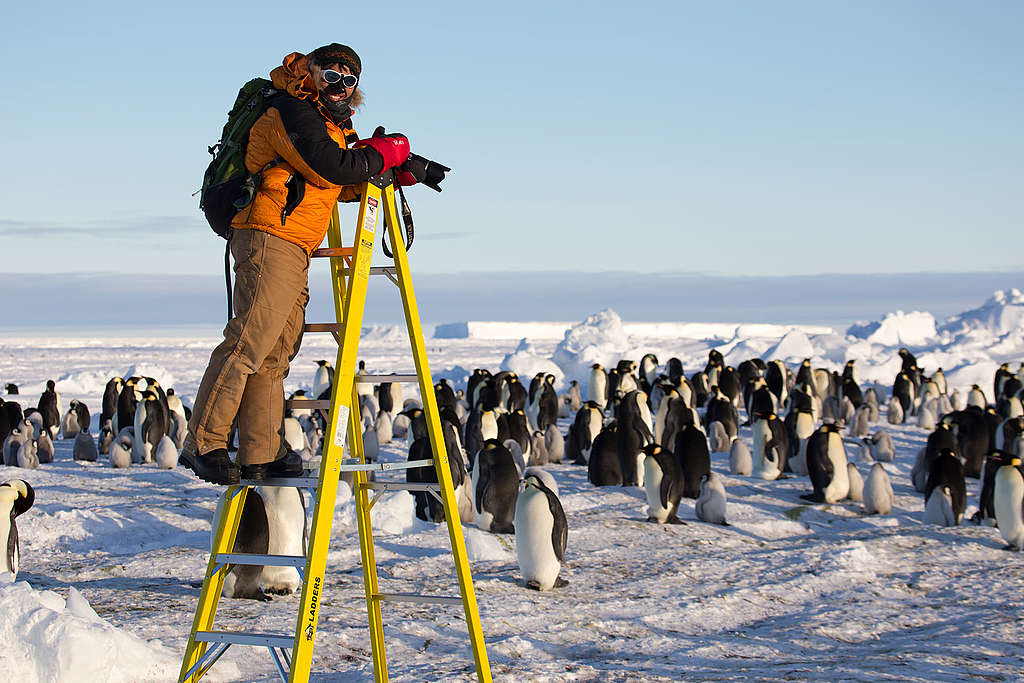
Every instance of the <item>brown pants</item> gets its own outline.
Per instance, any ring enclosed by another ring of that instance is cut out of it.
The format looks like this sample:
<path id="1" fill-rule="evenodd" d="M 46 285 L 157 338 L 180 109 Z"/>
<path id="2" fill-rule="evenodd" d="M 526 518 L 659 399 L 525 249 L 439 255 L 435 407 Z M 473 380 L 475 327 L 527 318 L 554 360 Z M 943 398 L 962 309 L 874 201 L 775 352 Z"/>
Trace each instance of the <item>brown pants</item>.
<path id="1" fill-rule="evenodd" d="M 233 419 L 238 416 L 238 464 L 247 465 L 271 462 L 277 458 L 282 447 L 284 403 L 283 379 L 288 375 L 289 364 L 300 348 L 308 296 L 307 278 L 310 258 L 300 246 L 253 228 L 233 232 L 230 247 L 234 262 L 235 281 L 233 291 L 234 316 L 224 328 L 224 341 L 215 348 L 198 390 L 188 430 L 199 454 L 226 447 Z"/>

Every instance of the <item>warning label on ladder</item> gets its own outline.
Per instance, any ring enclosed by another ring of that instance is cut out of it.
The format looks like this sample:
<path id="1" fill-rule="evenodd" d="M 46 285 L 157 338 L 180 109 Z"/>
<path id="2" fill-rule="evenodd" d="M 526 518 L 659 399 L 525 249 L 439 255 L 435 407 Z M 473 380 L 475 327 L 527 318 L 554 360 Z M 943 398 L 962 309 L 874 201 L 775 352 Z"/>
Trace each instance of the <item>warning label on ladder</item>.
<path id="1" fill-rule="evenodd" d="M 349 413 L 349 407 L 344 405 L 338 405 L 338 417 L 335 429 L 334 438 L 334 445 L 344 448 L 346 441 Z"/>
<path id="2" fill-rule="evenodd" d="M 363 229 L 371 233 L 375 232 L 377 222 L 378 204 L 376 199 L 372 197 L 368 197 L 367 200 L 363 225 Z"/>

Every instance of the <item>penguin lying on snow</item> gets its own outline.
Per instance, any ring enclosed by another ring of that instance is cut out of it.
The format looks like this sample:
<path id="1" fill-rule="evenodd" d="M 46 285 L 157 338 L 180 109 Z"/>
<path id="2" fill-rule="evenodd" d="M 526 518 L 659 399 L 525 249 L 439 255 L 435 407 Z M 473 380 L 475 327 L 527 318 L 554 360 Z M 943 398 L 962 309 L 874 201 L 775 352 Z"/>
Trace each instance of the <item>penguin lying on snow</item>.
<path id="1" fill-rule="evenodd" d="M 20 563 L 20 551 L 18 531 L 15 518 L 30 509 L 34 502 L 35 495 L 33 487 L 23 480 L 18 479 L 6 482 L 0 485 L 0 552 L 4 553 L 3 561 L 0 565 L 0 575 L 9 574 L 13 580 L 17 577 Z"/>
<path id="2" fill-rule="evenodd" d="M 558 576 L 567 544 L 567 523 L 565 514 L 556 494 L 544 484 L 540 477 L 530 475 L 525 478 L 523 489 L 518 495 L 515 505 L 514 523 L 518 564 L 528 587 L 537 590 L 547 590 L 567 585 L 568 581 Z"/>

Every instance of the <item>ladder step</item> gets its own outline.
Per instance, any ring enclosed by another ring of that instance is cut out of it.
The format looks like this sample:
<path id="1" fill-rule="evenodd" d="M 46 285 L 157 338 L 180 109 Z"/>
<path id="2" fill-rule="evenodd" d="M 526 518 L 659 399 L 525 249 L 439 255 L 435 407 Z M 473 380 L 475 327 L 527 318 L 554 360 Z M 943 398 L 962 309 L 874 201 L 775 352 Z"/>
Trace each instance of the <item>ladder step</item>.
<path id="1" fill-rule="evenodd" d="M 284 487 L 315 488 L 319 486 L 319 476 L 302 476 L 300 477 L 274 478 L 267 478 L 259 480 L 241 479 L 239 483 L 242 486 Z"/>
<path id="2" fill-rule="evenodd" d="M 436 483 L 419 483 L 397 482 L 385 482 L 378 481 L 374 482 L 366 482 L 361 485 L 363 489 L 372 490 L 380 490 L 385 491 L 394 490 L 417 491 L 431 491 L 440 492 L 440 485 Z"/>
<path id="3" fill-rule="evenodd" d="M 414 374 L 379 374 L 375 375 L 369 374 L 355 376 L 355 383 L 380 383 L 384 382 L 397 383 L 418 383 L 419 377 Z"/>
<path id="4" fill-rule="evenodd" d="M 320 332 L 344 332 L 344 323 L 306 323 L 303 328 L 305 332 L 311 332 L 315 333 Z"/>
<path id="5" fill-rule="evenodd" d="M 370 271 L 370 275 L 385 275 L 392 276 L 396 275 L 396 268 L 393 266 L 383 266 L 381 267 L 371 267 Z M 342 271 L 347 275 L 350 273 L 350 269 L 346 268 Z"/>
<path id="6" fill-rule="evenodd" d="M 294 408 L 331 409 L 331 401 L 327 399 L 320 400 L 316 399 L 296 398 L 285 400 L 289 407 Z"/>
<path id="7" fill-rule="evenodd" d="M 298 568 L 306 566 L 306 558 L 302 556 L 276 555 L 243 553 L 221 553 L 216 555 L 215 561 L 219 563 L 227 563 L 251 566 L 269 566 L 292 567 Z"/>
<path id="8" fill-rule="evenodd" d="M 336 257 L 351 257 L 355 250 L 351 247 L 346 248 L 319 248 L 314 250 L 311 254 L 311 258 Z"/>
<path id="9" fill-rule="evenodd" d="M 429 604 L 462 605 L 462 597 L 440 596 L 431 596 L 412 594 L 388 593 L 375 593 L 372 598 L 376 601 L 419 603 Z"/>
<path id="10" fill-rule="evenodd" d="M 285 648 L 291 648 L 294 643 L 294 636 L 284 636 L 280 635 L 245 632 L 197 631 L 195 640 L 201 642 L 220 643 Z"/>
<path id="11" fill-rule="evenodd" d="M 341 461 L 340 471 L 388 471 L 428 467 L 432 467 L 434 463 L 432 459 L 417 460 L 402 462 L 394 462 L 362 463 L 354 458 L 346 458 Z"/>

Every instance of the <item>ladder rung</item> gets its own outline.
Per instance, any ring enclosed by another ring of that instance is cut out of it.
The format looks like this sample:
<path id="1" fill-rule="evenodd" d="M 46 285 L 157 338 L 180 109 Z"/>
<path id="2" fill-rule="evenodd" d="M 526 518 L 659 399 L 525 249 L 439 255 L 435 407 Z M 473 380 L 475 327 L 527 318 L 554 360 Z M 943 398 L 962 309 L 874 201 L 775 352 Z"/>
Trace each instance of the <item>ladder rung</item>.
<path id="1" fill-rule="evenodd" d="M 461 597 L 442 596 L 431 596 L 412 594 L 388 593 L 378 593 L 373 595 L 373 599 L 377 601 L 400 602 L 454 605 L 461 605 L 462 601 Z"/>
<path id="2" fill-rule="evenodd" d="M 273 478 L 267 478 L 259 480 L 241 479 L 239 483 L 242 486 L 284 487 L 315 488 L 319 487 L 319 477 L 315 476 L 303 476 L 299 477 Z"/>
<path id="3" fill-rule="evenodd" d="M 400 462 L 394 462 L 362 463 L 352 457 L 348 459 L 343 459 L 339 471 L 388 471 L 419 468 L 426 467 L 430 467 L 434 464 L 432 459 L 428 459 Z"/>
<path id="4" fill-rule="evenodd" d="M 384 266 L 380 267 L 371 267 L 369 275 L 385 275 L 392 276 L 396 275 L 396 270 L 395 266 Z M 347 275 L 350 273 L 350 269 L 346 268 L 342 271 Z"/>
<path id="5" fill-rule="evenodd" d="M 393 490 L 418 491 L 433 491 L 440 492 L 440 485 L 436 483 L 418 483 L 396 482 L 385 482 L 378 481 L 374 482 L 365 482 L 361 485 L 363 489 L 372 490 L 380 490 L 384 491 Z"/>
<path id="6" fill-rule="evenodd" d="M 216 555 L 215 561 L 219 563 L 227 563 L 251 566 L 267 566 L 296 567 L 294 568 L 304 567 L 306 563 L 306 558 L 302 556 L 276 555 L 241 553 L 221 553 Z"/>
<path id="7" fill-rule="evenodd" d="M 380 383 L 384 382 L 397 383 L 418 383 L 419 377 L 414 374 L 381 374 L 373 375 L 368 374 L 364 375 L 356 375 L 355 383 Z"/>
<path id="8" fill-rule="evenodd" d="M 352 247 L 346 248 L 319 248 L 314 250 L 311 254 L 311 258 L 336 257 L 350 257 L 353 255 L 354 251 Z"/>
<path id="9" fill-rule="evenodd" d="M 294 398 L 286 401 L 287 404 L 292 408 L 331 409 L 331 401 L 328 399 L 318 400 L 320 399 Z"/>
<path id="10" fill-rule="evenodd" d="M 269 634 L 242 632 L 198 631 L 195 636 L 195 640 L 201 642 L 222 643 L 283 648 L 291 648 L 294 643 L 294 636 L 285 636 Z"/>
<path id="11" fill-rule="evenodd" d="M 311 332 L 315 333 L 320 332 L 344 332 L 344 323 L 308 323 L 304 325 L 304 332 Z"/>

